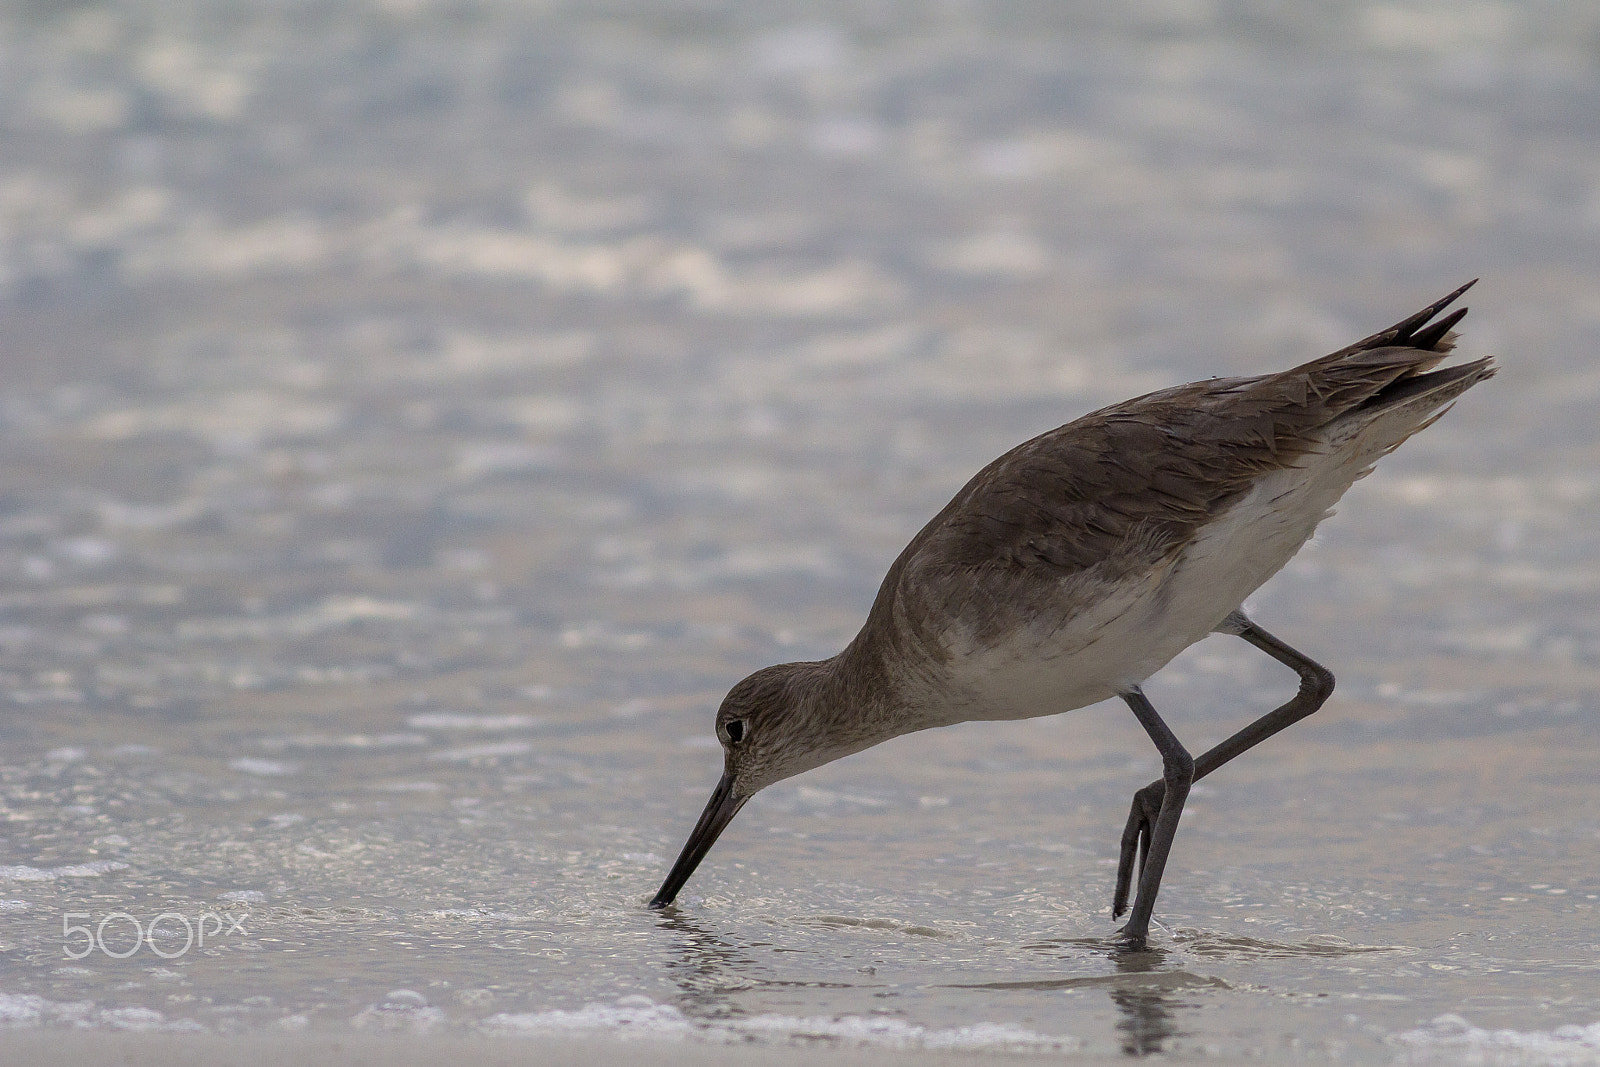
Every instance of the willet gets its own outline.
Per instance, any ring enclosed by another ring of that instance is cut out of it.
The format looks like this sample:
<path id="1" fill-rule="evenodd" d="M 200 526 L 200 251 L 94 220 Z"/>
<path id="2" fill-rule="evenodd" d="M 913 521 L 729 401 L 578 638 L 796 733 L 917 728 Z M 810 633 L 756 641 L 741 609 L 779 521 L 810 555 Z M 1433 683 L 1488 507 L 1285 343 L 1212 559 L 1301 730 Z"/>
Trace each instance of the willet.
<path id="1" fill-rule="evenodd" d="M 1163 777 L 1136 792 L 1122 840 L 1112 916 L 1124 913 L 1138 865 L 1137 896 L 1119 941 L 1143 948 L 1165 865 L 1191 783 L 1319 708 L 1334 689 L 1330 671 L 1251 622 L 1240 609 L 1244 599 L 1286 564 L 1348 488 L 1383 456 L 1438 418 L 1459 395 L 1495 372 L 1489 357 L 1437 371 L 1466 307 L 1433 322 L 1472 282 L 1414 315 L 1345 349 L 1281 373 L 1189 383 L 1108 407 L 1027 441 L 987 465 L 918 533 L 890 568 L 860 634 L 834 658 L 762 668 L 733 687 L 717 712 L 715 730 L 725 752 L 722 778 L 651 906 L 667 907 L 746 800 L 768 785 L 908 732 L 976 720 L 1007 720 L 1057 714 L 1117 696 L 1125 701 L 1162 755 Z M 1297 696 L 1198 757 L 1191 756 L 1145 697 L 1139 686 L 1185 648 L 1212 633 L 1235 634 L 1300 674 Z"/>

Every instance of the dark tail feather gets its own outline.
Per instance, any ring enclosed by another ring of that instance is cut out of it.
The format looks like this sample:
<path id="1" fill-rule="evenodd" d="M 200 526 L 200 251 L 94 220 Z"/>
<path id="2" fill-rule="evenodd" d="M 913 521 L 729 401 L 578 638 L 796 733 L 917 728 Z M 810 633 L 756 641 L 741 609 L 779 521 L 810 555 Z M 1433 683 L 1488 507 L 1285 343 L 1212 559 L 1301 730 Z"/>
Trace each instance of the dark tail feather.
<path id="1" fill-rule="evenodd" d="M 1352 346 L 1352 350 L 1392 346 L 1425 349 L 1433 349 L 1448 331 L 1448 326 L 1434 334 L 1437 326 L 1420 334 L 1416 333 L 1439 313 L 1455 301 L 1479 280 L 1473 279 L 1456 290 L 1399 323 Z M 1450 326 L 1458 321 L 1467 309 L 1459 309 L 1449 320 Z"/>
<path id="2" fill-rule="evenodd" d="M 1366 440 L 1363 460 L 1369 463 L 1392 451 L 1413 435 L 1429 427 L 1449 410 L 1460 395 L 1474 385 L 1494 375 L 1496 369 L 1491 357 L 1486 357 L 1465 364 L 1402 378 L 1390 384 L 1338 419 L 1334 425 Z"/>
<path id="3" fill-rule="evenodd" d="M 1409 343 L 1414 348 L 1438 351 L 1452 348 L 1454 343 L 1446 341 L 1452 327 L 1468 313 L 1468 307 L 1462 307 L 1413 336 Z"/>
<path id="4" fill-rule="evenodd" d="M 1432 319 L 1478 282 L 1474 279 L 1449 294 L 1391 327 L 1370 336 L 1325 358 L 1329 361 L 1344 359 L 1362 352 L 1385 348 L 1408 348 L 1445 354 L 1453 348 L 1454 337 L 1449 331 L 1466 314 L 1467 308 L 1460 308 L 1438 323 L 1428 326 Z M 1418 370 L 1425 370 L 1434 365 L 1435 361 L 1419 363 Z"/>
<path id="5" fill-rule="evenodd" d="M 1403 378 L 1380 390 L 1355 410 L 1360 412 L 1401 406 L 1416 398 L 1426 397 L 1431 404 L 1444 405 L 1472 386 L 1493 376 L 1497 369 L 1491 357 L 1484 357 L 1468 363 Z"/>
<path id="6" fill-rule="evenodd" d="M 1486 360 L 1435 371 L 1453 348 L 1456 335 L 1452 331 L 1468 310 L 1463 307 L 1432 321 L 1477 281 L 1472 281 L 1393 326 L 1344 349 L 1267 380 L 1303 384 L 1321 403 L 1324 418 L 1328 423 L 1352 415 L 1362 424 L 1380 415 L 1418 406 L 1426 411 L 1412 411 L 1419 422 L 1474 383 L 1492 374 L 1492 364 Z"/>

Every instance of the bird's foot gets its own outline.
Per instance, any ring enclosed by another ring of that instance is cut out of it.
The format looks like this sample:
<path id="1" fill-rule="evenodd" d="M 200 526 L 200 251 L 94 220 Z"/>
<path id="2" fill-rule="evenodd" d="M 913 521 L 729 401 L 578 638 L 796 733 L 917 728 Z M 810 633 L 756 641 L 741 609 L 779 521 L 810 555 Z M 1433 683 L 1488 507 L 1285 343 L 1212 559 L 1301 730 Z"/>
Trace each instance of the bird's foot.
<path id="1" fill-rule="evenodd" d="M 1114 950 L 1119 953 L 1131 953 L 1162 952 L 1158 949 L 1152 949 L 1148 943 L 1148 932 L 1151 925 L 1171 937 L 1172 930 L 1152 918 L 1142 930 L 1133 930 L 1131 921 L 1116 931 L 1109 941 Z"/>
<path id="2" fill-rule="evenodd" d="M 1148 931 L 1133 931 L 1126 925 L 1117 930 L 1110 940 L 1113 949 L 1119 952 L 1143 952 L 1147 950 Z"/>
<path id="3" fill-rule="evenodd" d="M 1121 838 L 1118 871 L 1113 903 L 1113 918 L 1118 918 L 1127 910 L 1136 870 L 1142 872 L 1152 838 L 1153 830 L 1165 796 L 1166 789 L 1164 781 L 1158 779 L 1135 793 L 1129 817 Z"/>
<path id="4" fill-rule="evenodd" d="M 1127 924 L 1117 929 L 1111 939 L 1113 943 L 1124 945 L 1141 945 L 1147 940 L 1148 932 L 1138 933 L 1129 930 Z"/>

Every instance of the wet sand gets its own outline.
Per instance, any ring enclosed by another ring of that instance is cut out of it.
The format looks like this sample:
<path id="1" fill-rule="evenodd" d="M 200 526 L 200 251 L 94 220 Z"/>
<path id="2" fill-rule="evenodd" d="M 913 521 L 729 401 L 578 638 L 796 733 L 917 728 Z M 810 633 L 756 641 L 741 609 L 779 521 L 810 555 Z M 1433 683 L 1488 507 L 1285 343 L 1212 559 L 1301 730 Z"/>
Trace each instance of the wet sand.
<path id="1" fill-rule="evenodd" d="M 823 1063 L 833 1067 L 909 1067 L 912 1063 L 939 1067 L 967 1067 L 994 1062 L 994 1053 L 917 1052 L 913 1053 L 815 1048 L 684 1046 L 651 1041 L 624 1043 L 602 1039 L 565 1041 L 557 1039 L 530 1040 L 470 1038 L 298 1035 L 182 1036 L 23 1032 L 4 1036 L 6 1060 L 17 1067 L 40 1065 L 143 1067 L 216 1067 L 233 1064 L 266 1067 L 334 1062 L 352 1067 L 421 1067 L 450 1062 L 470 1062 L 487 1067 L 519 1067 L 526 1064 L 581 1063 L 602 1067 L 632 1067 L 639 1064 L 673 1067 L 793 1067 Z M 1074 1057 L 1073 1063 L 1088 1065 L 1118 1062 L 1116 1058 Z"/>

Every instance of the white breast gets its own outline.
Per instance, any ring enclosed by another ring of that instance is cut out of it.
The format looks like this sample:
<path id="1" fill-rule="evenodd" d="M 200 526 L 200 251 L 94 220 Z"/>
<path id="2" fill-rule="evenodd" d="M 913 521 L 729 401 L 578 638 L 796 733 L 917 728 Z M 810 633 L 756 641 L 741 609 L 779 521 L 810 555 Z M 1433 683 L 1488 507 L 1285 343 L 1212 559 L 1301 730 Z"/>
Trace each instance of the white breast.
<path id="1" fill-rule="evenodd" d="M 942 721 L 1025 718 L 1062 712 L 1107 699 L 1144 681 L 1187 647 L 1208 635 L 1296 553 L 1363 469 L 1349 449 L 1305 456 L 1301 467 L 1272 473 L 1205 527 L 1186 552 L 1141 574 L 1103 588 L 1093 607 L 1068 617 L 1031 619 L 1000 642 L 978 647 L 951 636 L 951 703 L 937 714 Z"/>

